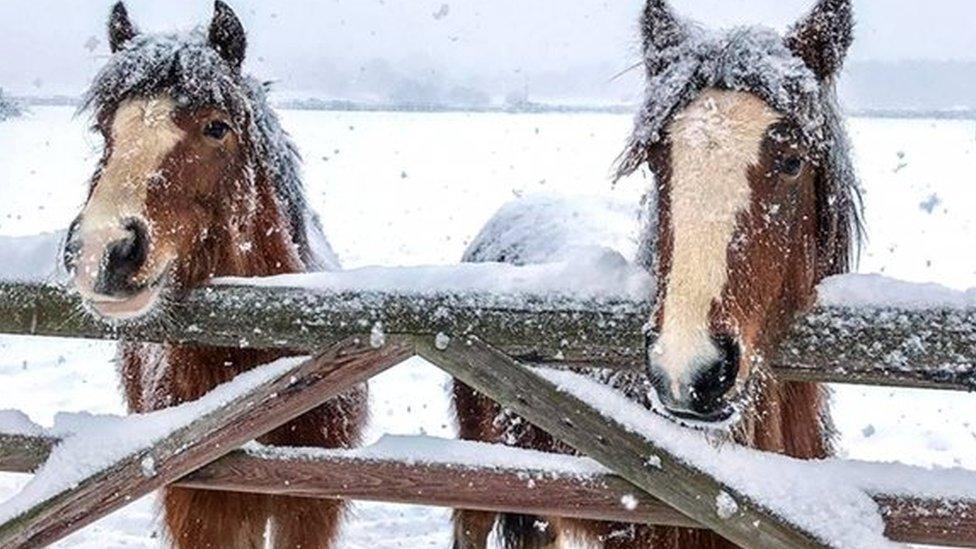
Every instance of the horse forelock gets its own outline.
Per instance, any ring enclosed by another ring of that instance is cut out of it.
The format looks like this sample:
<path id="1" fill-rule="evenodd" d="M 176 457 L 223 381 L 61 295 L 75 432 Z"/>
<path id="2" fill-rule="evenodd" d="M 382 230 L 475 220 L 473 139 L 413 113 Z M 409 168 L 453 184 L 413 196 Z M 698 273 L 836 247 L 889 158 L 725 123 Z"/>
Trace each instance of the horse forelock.
<path id="1" fill-rule="evenodd" d="M 179 108 L 217 108 L 227 113 L 242 133 L 246 157 L 252 168 L 247 177 L 262 178 L 272 184 L 283 217 L 290 225 L 293 240 L 307 268 L 314 269 L 332 266 L 333 261 L 317 217 L 308 205 L 301 177 L 301 158 L 291 138 L 283 129 L 267 97 L 268 85 L 231 67 L 211 46 L 204 29 L 195 29 L 185 33 L 139 34 L 112 56 L 84 95 L 80 112 L 89 113 L 94 120 L 107 121 L 113 118 L 119 106 L 129 99 L 169 96 Z"/>

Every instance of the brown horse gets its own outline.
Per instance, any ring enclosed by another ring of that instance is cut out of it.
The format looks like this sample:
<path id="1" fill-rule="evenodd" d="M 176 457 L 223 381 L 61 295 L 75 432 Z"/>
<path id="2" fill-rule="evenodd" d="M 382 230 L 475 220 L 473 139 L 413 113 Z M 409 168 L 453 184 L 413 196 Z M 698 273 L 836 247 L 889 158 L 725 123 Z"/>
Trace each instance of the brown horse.
<path id="1" fill-rule="evenodd" d="M 656 275 L 657 285 L 645 373 L 599 374 L 600 379 L 662 414 L 700 428 L 725 427 L 729 437 L 747 446 L 808 459 L 825 457 L 831 451 L 827 395 L 815 384 L 780 383 L 766 375 L 764 364 L 796 313 L 811 305 L 819 280 L 848 270 L 860 235 L 860 204 L 842 120 L 835 106 L 833 82 L 853 37 L 850 0 L 823 0 L 784 37 L 763 28 L 741 28 L 723 32 L 707 32 L 676 18 L 663 0 L 648 0 L 641 22 L 648 85 L 646 103 L 638 116 L 634 135 L 619 163 L 619 176 L 627 175 L 646 165 L 655 177 L 639 261 Z M 686 548 L 726 547 L 730 544 L 713 533 L 686 529 L 573 521 L 459 511 L 455 516 L 455 548 L 481 548 L 497 522 L 500 536 L 509 547 L 550 547 L 573 533 L 614 548 L 659 547 Z M 462 437 L 557 452 L 569 451 L 546 434 L 512 415 L 458 382 L 454 398 Z M 491 242 L 499 234 L 528 234 L 532 231 L 484 231 L 468 251 L 467 261 L 520 261 L 518 257 L 495 257 L 483 250 L 531 250 L 532 244 Z"/>
<path id="2" fill-rule="evenodd" d="M 87 203 L 71 228 L 64 255 L 76 288 L 90 311 L 113 323 L 166 322 L 168 300 L 216 275 L 261 276 L 337 267 L 316 217 L 309 212 L 299 177 L 299 157 L 266 100 L 264 85 L 240 72 L 247 45 L 243 27 L 229 7 L 218 0 L 210 28 L 183 34 L 139 35 L 120 1 L 113 9 L 108 30 L 113 55 L 88 91 L 85 104 L 105 142 L 104 154 L 92 179 Z M 264 547 L 267 530 L 274 547 L 332 547 L 343 510 L 341 503 L 243 494 L 167 489 L 162 499 L 170 542 L 179 547 Z M 244 371 L 280 357 L 283 353 L 232 349 L 126 343 L 120 345 L 121 377 L 130 411 L 147 412 L 193 400 Z M 261 441 L 268 444 L 337 447 L 357 444 L 366 416 L 366 392 L 363 386 L 267 435 Z"/>

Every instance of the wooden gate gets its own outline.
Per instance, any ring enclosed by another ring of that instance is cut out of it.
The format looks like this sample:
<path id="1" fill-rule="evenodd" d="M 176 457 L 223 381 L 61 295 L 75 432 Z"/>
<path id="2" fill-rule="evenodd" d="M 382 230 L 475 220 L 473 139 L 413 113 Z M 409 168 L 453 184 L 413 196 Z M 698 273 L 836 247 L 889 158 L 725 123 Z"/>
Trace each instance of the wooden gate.
<path id="1" fill-rule="evenodd" d="M 534 364 L 634 368 L 643 364 L 642 326 L 650 308 L 647 303 L 550 297 L 452 294 L 404 295 L 393 292 L 333 292 L 304 289 L 213 286 L 194 291 L 174 309 L 171 324 L 117 330 L 77 313 L 78 298 L 55 285 L 0 284 L 0 333 L 285 349 L 315 353 L 306 360 L 278 366 L 273 376 L 207 408 L 206 412 L 61 490 L 27 502 L 21 512 L 0 526 L 0 547 L 30 547 L 52 542 L 169 483 L 197 488 L 328 498 L 362 499 L 605 520 L 708 528 L 745 547 L 823 547 L 832 542 L 811 526 L 723 478 L 645 433 L 638 433 L 583 396 L 561 387 Z M 467 460 L 417 462 L 395 452 L 322 451 L 241 446 L 413 355 L 422 357 L 572 446 L 585 458 L 562 457 L 542 466 L 534 452 L 495 447 L 508 466 L 478 464 L 479 449 L 449 440 L 452 456 L 471 454 Z M 782 380 L 856 383 L 968 391 L 976 389 L 976 310 L 819 307 L 798 320 L 770 368 Z M 968 498 L 921 498 L 907 492 L 867 494 L 876 502 L 890 540 L 976 547 L 976 503 Z M 42 436 L 0 433 L 0 471 L 30 472 L 42 465 L 60 441 Z"/>

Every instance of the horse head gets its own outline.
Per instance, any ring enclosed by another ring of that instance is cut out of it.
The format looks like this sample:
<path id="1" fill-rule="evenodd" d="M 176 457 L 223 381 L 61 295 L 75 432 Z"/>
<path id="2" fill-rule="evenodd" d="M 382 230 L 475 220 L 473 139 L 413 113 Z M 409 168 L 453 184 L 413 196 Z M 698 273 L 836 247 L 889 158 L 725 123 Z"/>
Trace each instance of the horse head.
<path id="1" fill-rule="evenodd" d="M 620 174 L 627 174 L 646 164 L 655 177 L 652 247 L 647 257 L 659 280 L 647 357 L 648 370 L 661 405 L 670 416 L 711 423 L 728 419 L 748 396 L 749 388 L 795 314 L 813 302 L 816 284 L 826 276 L 846 271 L 859 230 L 857 186 L 851 168 L 842 121 L 835 108 L 833 84 L 851 41 L 853 22 L 849 0 L 823 0 L 784 37 L 764 28 L 740 28 L 722 32 L 705 31 L 676 17 L 663 0 L 648 1 L 641 25 L 648 83 L 647 102 L 638 116 L 635 133 L 621 160 Z"/>

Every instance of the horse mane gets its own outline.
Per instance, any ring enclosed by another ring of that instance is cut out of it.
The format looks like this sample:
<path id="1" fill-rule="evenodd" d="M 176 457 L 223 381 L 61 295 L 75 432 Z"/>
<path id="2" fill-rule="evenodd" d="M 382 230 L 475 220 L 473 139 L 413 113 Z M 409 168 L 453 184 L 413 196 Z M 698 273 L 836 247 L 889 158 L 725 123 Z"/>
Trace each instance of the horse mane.
<path id="1" fill-rule="evenodd" d="M 709 31 L 689 22 L 683 22 L 684 36 L 679 45 L 650 51 L 644 61 L 647 73 L 644 104 L 637 114 L 633 132 L 616 163 L 616 179 L 630 175 L 647 162 L 649 147 L 662 141 L 668 124 L 706 88 L 716 88 L 754 93 L 790 120 L 799 129 L 799 137 L 810 149 L 813 161 L 822 168 L 822 176 L 817 184 L 818 245 L 820 261 L 818 278 L 848 272 L 856 261 L 863 234 L 861 192 L 851 158 L 850 145 L 832 81 L 821 82 L 811 69 L 785 45 L 782 37 L 773 30 L 761 27 L 739 27 L 723 31 Z"/>
<path id="2" fill-rule="evenodd" d="M 80 112 L 89 112 L 95 120 L 102 120 L 113 114 L 121 102 L 133 98 L 148 98 L 163 93 L 170 95 L 179 106 L 189 108 L 215 107 L 227 112 L 236 127 L 242 131 L 253 178 L 263 177 L 272 182 L 278 202 L 291 226 L 293 242 L 307 269 L 313 270 L 338 268 L 338 262 L 324 235 L 319 218 L 309 207 L 301 177 L 301 158 L 290 136 L 282 129 L 277 115 L 270 105 L 267 96 L 268 85 L 230 66 L 210 45 L 206 34 L 201 28 L 183 33 L 141 34 L 128 41 L 122 49 L 112 56 L 83 96 Z"/>

